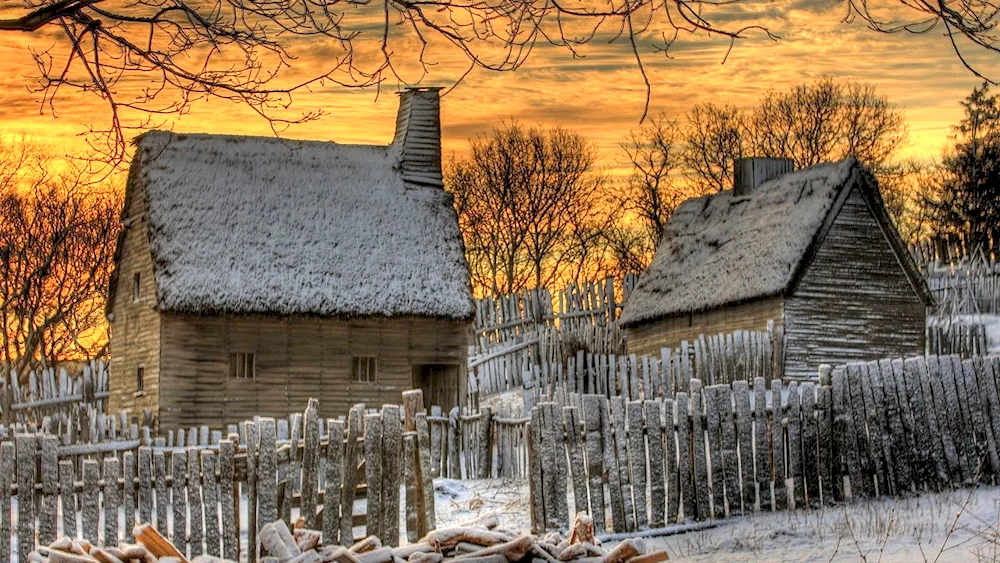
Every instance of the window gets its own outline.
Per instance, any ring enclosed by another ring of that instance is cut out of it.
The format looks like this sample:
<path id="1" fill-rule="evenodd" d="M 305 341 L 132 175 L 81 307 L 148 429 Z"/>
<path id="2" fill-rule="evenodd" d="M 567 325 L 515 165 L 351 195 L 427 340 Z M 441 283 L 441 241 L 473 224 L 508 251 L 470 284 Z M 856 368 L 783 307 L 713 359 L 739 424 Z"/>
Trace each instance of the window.
<path id="1" fill-rule="evenodd" d="M 241 379 L 251 379 L 255 378 L 255 359 L 253 353 L 230 353 L 230 378 Z"/>
<path id="2" fill-rule="evenodd" d="M 141 274 L 137 272 L 133 274 L 132 293 L 132 302 L 138 302 L 140 298 L 140 288 Z"/>
<path id="3" fill-rule="evenodd" d="M 377 379 L 377 357 L 371 356 L 354 356 L 352 363 L 352 381 L 358 383 L 375 383 Z"/>
<path id="4" fill-rule="evenodd" d="M 136 373 L 136 392 L 140 393 L 144 391 L 144 366 L 138 366 Z"/>

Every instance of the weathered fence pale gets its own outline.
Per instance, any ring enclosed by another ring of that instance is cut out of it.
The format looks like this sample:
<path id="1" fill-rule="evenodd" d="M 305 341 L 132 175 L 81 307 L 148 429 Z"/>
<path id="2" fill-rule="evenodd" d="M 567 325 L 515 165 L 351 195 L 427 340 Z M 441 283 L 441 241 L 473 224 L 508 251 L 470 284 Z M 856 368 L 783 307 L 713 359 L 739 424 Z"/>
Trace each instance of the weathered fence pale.
<path id="1" fill-rule="evenodd" d="M 408 392 L 410 408 L 388 405 L 374 412 L 356 404 L 345 419 L 319 420 L 317 401 L 311 400 L 305 412 L 282 420 L 262 418 L 240 424 L 223 438 L 220 431 L 196 428 L 152 440 L 147 431 L 134 441 L 129 433 L 113 441 L 64 445 L 58 436 L 35 433 L 17 433 L 11 441 L 0 442 L 0 532 L 17 539 L 17 560 L 24 561 L 37 544 L 48 544 L 59 535 L 80 536 L 96 544 L 113 545 L 128 540 L 135 523 L 151 522 L 187 556 L 204 554 L 254 561 L 257 533 L 264 524 L 280 517 L 291 526 L 295 507 L 310 527 L 321 529 L 328 540 L 351 546 L 355 527 L 364 526 L 366 535 L 377 535 L 386 546 L 399 543 L 399 516 L 406 514 L 407 534 L 424 534 L 434 526 L 433 464 L 441 461 L 432 455 L 432 434 L 420 392 Z M 0 542 L 0 561 L 10 561 L 9 542 Z M 356 509 L 355 498 L 367 494 L 367 513 Z M 483 443 L 493 448 L 492 425 L 483 430 Z M 405 507 L 400 496 L 401 485 L 407 488 Z M 16 499 L 16 520 L 11 502 Z M 453 456 L 450 450 L 436 453 Z"/>
<path id="2" fill-rule="evenodd" d="M 637 282 L 638 274 L 625 275 L 620 281 L 610 277 L 603 280 L 569 284 L 563 290 L 553 293 L 547 288 L 535 288 L 506 295 L 490 296 L 477 300 L 474 327 L 476 352 L 488 351 L 505 342 L 520 340 L 527 334 L 533 333 L 537 328 L 558 326 L 568 331 L 585 326 L 615 324 L 622 304 Z"/>
<path id="3" fill-rule="evenodd" d="M 629 400 L 670 397 L 679 391 L 689 391 L 690 379 L 698 379 L 708 385 L 763 377 L 767 382 L 780 375 L 781 330 L 773 328 L 773 322 L 767 331 L 740 331 L 700 336 L 692 342 L 683 341 L 676 349 L 663 348 L 659 357 L 618 354 L 600 354 L 578 349 L 570 355 L 544 355 L 539 362 L 536 355 L 520 353 L 524 349 L 540 345 L 538 340 L 512 347 L 514 354 L 505 356 L 502 349 L 489 358 L 488 369 L 478 370 L 479 364 L 470 363 L 469 378 L 469 397 L 477 408 L 485 396 L 505 391 L 522 391 L 527 412 L 536 403 L 557 397 L 575 394 L 601 394 L 608 398 L 622 396 Z"/>
<path id="4" fill-rule="evenodd" d="M 926 353 L 934 355 L 943 355 L 956 354 L 964 358 L 986 355 L 989 353 L 989 345 L 987 328 L 983 322 L 976 322 L 977 315 L 967 319 L 943 319 L 929 318 L 926 329 Z"/>
<path id="5" fill-rule="evenodd" d="M 529 436 L 532 514 L 535 530 L 562 528 L 569 522 L 568 497 L 577 510 L 590 510 L 599 530 L 630 531 L 693 519 L 704 520 L 756 511 L 793 509 L 864 497 L 900 495 L 991 481 L 1000 475 L 1000 357 L 961 360 L 956 356 L 930 356 L 851 364 L 837 368 L 822 384 L 772 381 L 769 387 L 762 378 L 703 387 L 698 379 L 672 397 L 630 401 L 625 398 L 586 394 L 575 404 L 563 407 L 547 401 L 532 408 Z"/>
<path id="6" fill-rule="evenodd" d="M 6 426 L 16 423 L 26 425 L 68 425 L 70 417 L 77 416 L 81 409 L 87 410 L 91 415 L 104 411 L 109 392 L 109 381 L 106 361 L 95 360 L 84 366 L 79 376 L 70 376 L 65 368 L 51 367 L 28 373 L 26 385 L 22 385 L 16 372 L 10 373 L 8 379 L 0 380 L 0 410 L 2 414 L 2 423 Z"/>

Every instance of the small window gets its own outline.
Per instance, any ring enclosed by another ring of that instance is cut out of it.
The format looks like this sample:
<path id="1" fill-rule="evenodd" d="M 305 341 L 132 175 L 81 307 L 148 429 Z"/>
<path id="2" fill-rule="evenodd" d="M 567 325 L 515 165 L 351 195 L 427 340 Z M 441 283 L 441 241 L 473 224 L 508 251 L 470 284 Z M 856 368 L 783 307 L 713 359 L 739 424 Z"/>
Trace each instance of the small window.
<path id="1" fill-rule="evenodd" d="M 136 373 L 136 392 L 144 392 L 144 366 L 138 366 Z"/>
<path id="2" fill-rule="evenodd" d="M 140 298 L 140 288 L 141 274 L 137 272 L 138 273 L 134 273 L 132 287 L 132 302 L 138 302 Z"/>
<path id="3" fill-rule="evenodd" d="M 377 357 L 371 356 L 354 356 L 352 364 L 352 381 L 356 383 L 375 383 L 377 379 Z"/>
<path id="4" fill-rule="evenodd" d="M 241 379 L 251 379 L 255 378 L 255 358 L 253 353 L 230 353 L 230 378 Z"/>

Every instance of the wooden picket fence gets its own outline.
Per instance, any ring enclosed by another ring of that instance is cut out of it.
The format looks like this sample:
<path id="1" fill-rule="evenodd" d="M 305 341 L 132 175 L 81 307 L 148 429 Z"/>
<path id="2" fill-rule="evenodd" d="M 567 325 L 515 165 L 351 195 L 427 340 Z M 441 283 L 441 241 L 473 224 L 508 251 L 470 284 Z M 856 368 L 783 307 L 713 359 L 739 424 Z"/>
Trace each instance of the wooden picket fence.
<path id="1" fill-rule="evenodd" d="M 780 376 L 782 331 L 771 323 L 767 331 L 740 331 L 700 336 L 692 342 L 683 341 L 676 349 L 662 348 L 659 356 L 593 353 L 578 348 L 573 354 L 566 350 L 557 354 L 543 353 L 540 358 L 535 349 L 544 348 L 543 339 L 515 346 L 515 354 L 490 356 L 489 363 L 470 363 L 468 401 L 477 409 L 484 397 L 506 391 L 523 392 L 526 413 L 536 403 L 571 394 L 599 394 L 609 397 L 622 396 L 629 400 L 668 397 L 679 391 L 688 391 L 691 379 L 698 379 L 708 385 L 762 377 L 767 382 Z"/>
<path id="2" fill-rule="evenodd" d="M 427 418 L 430 428 L 430 448 L 431 470 L 433 476 L 458 479 L 507 478 L 527 478 L 527 417 L 517 417 L 507 414 L 497 415 L 488 406 L 471 412 L 468 408 L 461 412 L 456 406 L 444 417 L 438 407 L 432 407 L 432 412 Z"/>
<path id="3" fill-rule="evenodd" d="M 149 433 L 130 429 L 113 441 L 65 445 L 54 435 L 20 433 L 0 444 L 0 536 L 17 538 L 16 558 L 22 562 L 37 545 L 48 544 L 58 536 L 82 537 L 95 544 L 112 545 L 129 540 L 134 523 L 151 522 L 187 555 L 209 554 L 237 560 L 255 561 L 256 534 L 263 524 L 281 518 L 291 525 L 295 506 L 308 527 L 323 530 L 324 542 L 349 545 L 355 541 L 354 527 L 363 526 L 365 535 L 376 535 L 387 545 L 398 544 L 400 516 L 405 515 L 407 537 L 414 541 L 434 527 L 433 462 L 432 424 L 423 408 L 420 391 L 404 392 L 402 406 L 387 405 L 377 412 L 356 404 L 346 418 L 319 420 L 317 402 L 313 399 L 303 414 L 293 418 L 290 439 L 280 439 L 279 422 L 270 417 L 245 422 L 224 438 L 199 428 L 177 433 L 170 446 L 165 436 L 150 440 Z M 11 562 L 10 542 L 0 542 L 0 562 Z M 354 503 L 359 494 L 368 497 L 360 515 Z M 405 505 L 401 504 L 400 485 L 405 485 Z M 16 501 L 16 514 L 12 514 L 12 501 Z"/>
<path id="4" fill-rule="evenodd" d="M 970 249 L 962 237 L 948 237 L 924 242 L 911 246 L 910 252 L 924 276 L 935 302 L 934 309 L 940 315 L 999 314 L 1000 310 L 1000 257 L 978 250 Z"/>
<path id="5" fill-rule="evenodd" d="M 923 267 L 929 264 L 956 264 L 968 260 L 970 256 L 975 256 L 987 261 L 996 261 L 999 257 L 981 248 L 972 248 L 963 235 L 945 235 L 929 239 L 925 239 L 910 245 L 909 250 L 918 266 Z"/>
<path id="6" fill-rule="evenodd" d="M 547 288 L 536 288 L 507 295 L 491 296 L 477 300 L 474 325 L 475 353 L 486 353 L 507 342 L 522 340 L 536 332 L 538 328 L 558 326 L 567 331 L 592 325 L 611 325 L 616 322 L 622 304 L 637 282 L 638 274 L 628 274 L 618 281 L 613 278 L 579 284 L 574 282 L 554 293 Z"/>
<path id="7" fill-rule="evenodd" d="M 955 354 L 965 358 L 985 355 L 989 353 L 988 337 L 986 327 L 982 322 L 972 322 L 968 319 L 951 322 L 933 322 L 929 317 L 926 329 L 926 350 L 928 354 L 942 355 Z"/>
<path id="8" fill-rule="evenodd" d="M 43 424 L 68 425 L 73 417 L 78 416 L 81 409 L 93 414 L 104 411 L 106 401 L 109 396 L 109 381 L 107 363 L 102 360 L 95 360 L 83 366 L 82 372 L 75 377 L 69 375 L 65 367 L 54 367 L 29 372 L 26 385 L 22 386 L 16 372 L 11 373 L 9 379 L 0 380 L 0 408 L 3 425 L 19 424 L 39 426 Z"/>
<path id="9" fill-rule="evenodd" d="M 987 482 L 1000 477 L 1000 357 L 962 360 L 956 356 L 924 356 L 845 365 L 821 375 L 822 386 L 811 382 L 765 383 L 763 379 L 703 387 L 695 378 L 688 389 L 668 398 L 627 401 L 624 397 L 582 396 L 580 404 L 561 407 L 551 401 L 533 407 L 529 427 L 529 455 L 532 520 L 535 530 L 565 529 L 569 522 L 569 498 L 576 510 L 590 510 L 600 531 L 624 532 L 690 520 L 705 520 L 768 509 L 779 510 L 833 503 L 860 497 L 895 496 Z"/>
<path id="10" fill-rule="evenodd" d="M 545 326 L 536 327 L 534 331 L 524 334 L 522 338 L 509 340 L 497 345 L 488 352 L 470 355 L 467 367 L 468 380 L 466 404 L 473 408 L 478 408 L 480 397 L 523 387 L 525 374 L 535 365 L 552 366 L 561 364 L 581 351 L 611 355 L 624 352 L 624 333 L 616 323 L 608 324 L 586 324 L 574 328 Z"/>

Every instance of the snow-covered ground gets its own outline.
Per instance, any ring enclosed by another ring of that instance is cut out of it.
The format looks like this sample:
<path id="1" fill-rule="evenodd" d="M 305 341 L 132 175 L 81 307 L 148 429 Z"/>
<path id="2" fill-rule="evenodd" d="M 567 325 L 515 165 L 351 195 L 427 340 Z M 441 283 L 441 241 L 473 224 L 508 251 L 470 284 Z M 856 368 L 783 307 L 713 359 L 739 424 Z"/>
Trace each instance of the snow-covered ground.
<path id="1" fill-rule="evenodd" d="M 942 493 L 929 493 L 905 499 L 882 499 L 823 509 L 760 514 L 719 522 L 718 527 L 645 539 L 649 549 L 665 549 L 673 560 L 709 563 L 829 561 L 859 561 L 897 563 L 932 561 L 944 562 L 1000 561 L 1000 487 L 981 487 Z M 450 481 L 436 480 L 436 513 L 439 527 L 462 522 L 490 512 L 499 513 L 502 528 L 516 532 L 530 530 L 530 509 L 526 483 L 498 480 Z M 674 532 L 682 531 L 685 526 L 675 526 Z"/>
<path id="2" fill-rule="evenodd" d="M 439 528 L 468 521 L 482 515 L 493 513 L 498 515 L 500 528 L 517 533 L 530 531 L 530 505 L 527 482 L 518 480 L 493 479 L 465 480 L 435 479 L 435 510 L 436 524 Z"/>
<path id="3" fill-rule="evenodd" d="M 860 561 L 898 563 L 929 561 L 947 562 L 1000 561 L 1000 487 L 982 487 L 943 493 L 930 493 L 907 499 L 888 499 L 863 502 L 821 510 L 763 514 L 739 519 L 712 529 L 647 540 L 647 546 L 666 550 L 672 559 L 685 561 L 723 563 L 759 561 L 767 562 L 816 561 Z"/>
<path id="4" fill-rule="evenodd" d="M 711 563 L 819 561 L 859 561 L 895 563 L 930 561 L 949 562 L 1000 561 L 1000 487 L 981 487 L 942 493 L 928 493 L 910 498 L 867 501 L 827 509 L 758 514 L 719 522 L 717 527 L 645 539 L 649 549 L 665 549 L 673 560 Z M 526 482 L 499 479 L 465 480 L 437 479 L 435 483 L 436 521 L 438 528 L 461 523 L 485 514 L 497 513 L 502 529 L 517 533 L 530 531 L 530 506 Z M 678 525 L 672 532 L 681 532 L 686 527 Z M 356 535 L 361 535 L 364 529 L 356 529 Z"/>
<path id="5" fill-rule="evenodd" d="M 1000 354 L 1000 315 L 980 315 L 981 318 L 986 328 L 987 344 L 989 353 Z"/>

